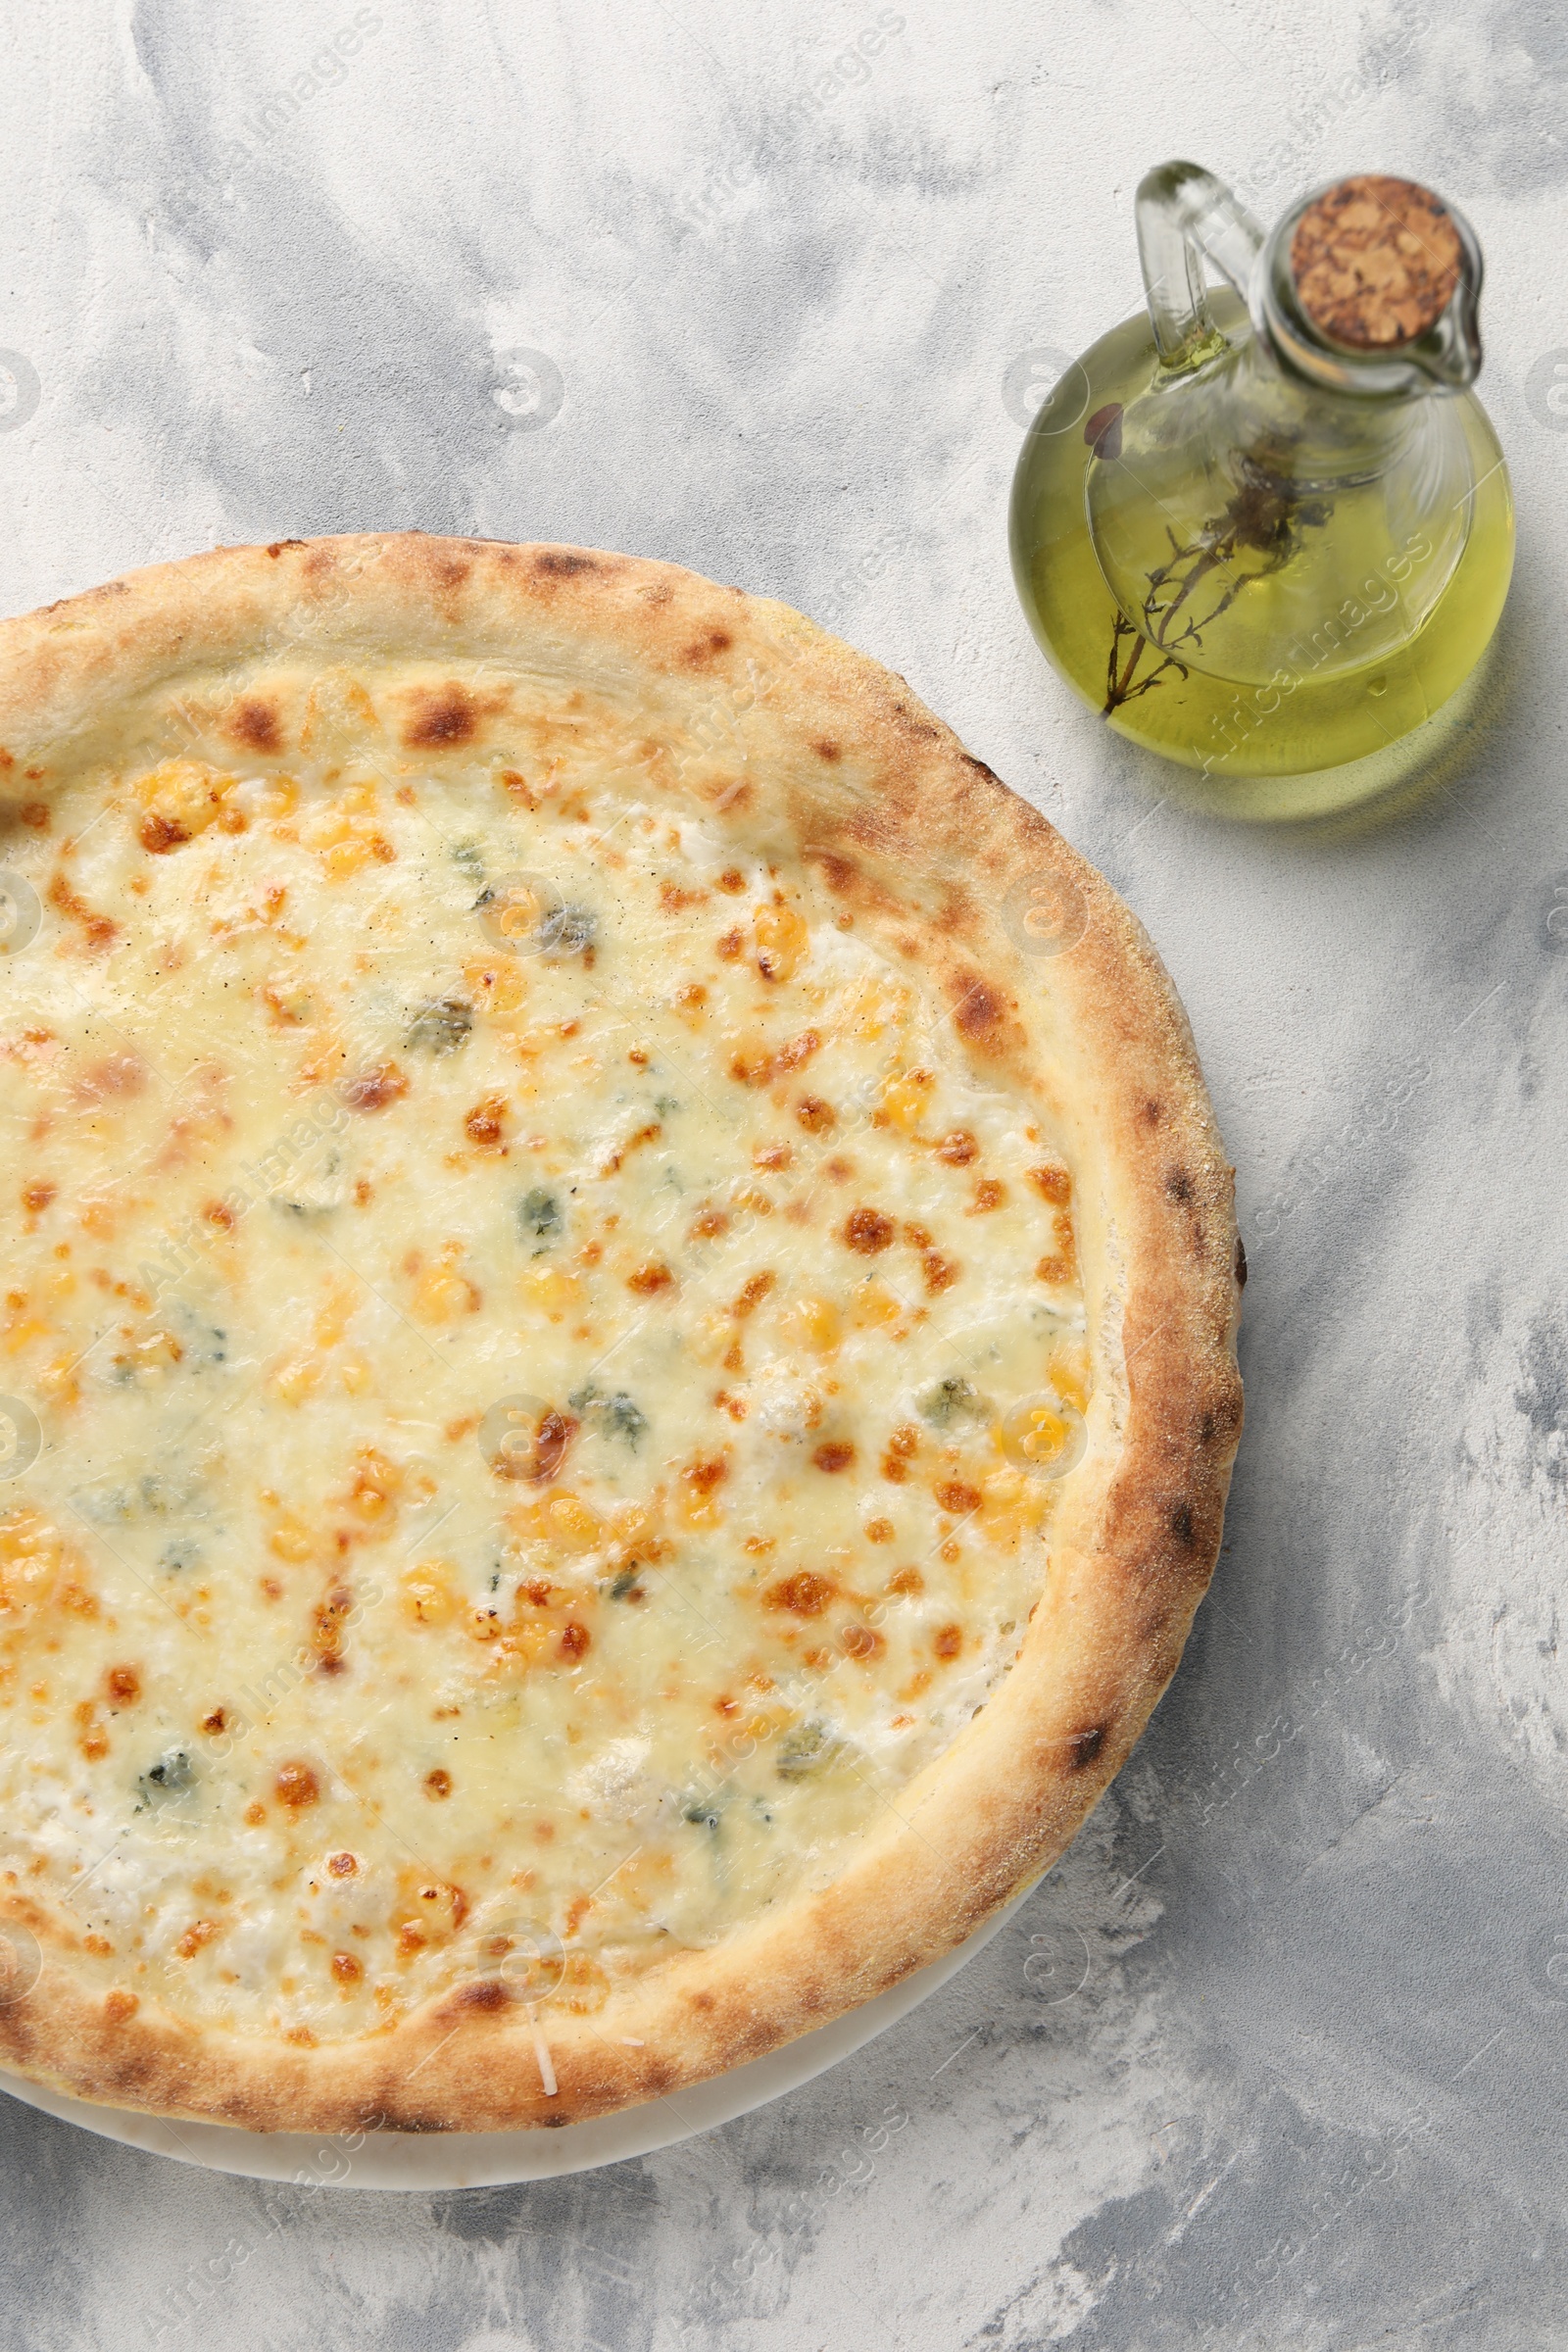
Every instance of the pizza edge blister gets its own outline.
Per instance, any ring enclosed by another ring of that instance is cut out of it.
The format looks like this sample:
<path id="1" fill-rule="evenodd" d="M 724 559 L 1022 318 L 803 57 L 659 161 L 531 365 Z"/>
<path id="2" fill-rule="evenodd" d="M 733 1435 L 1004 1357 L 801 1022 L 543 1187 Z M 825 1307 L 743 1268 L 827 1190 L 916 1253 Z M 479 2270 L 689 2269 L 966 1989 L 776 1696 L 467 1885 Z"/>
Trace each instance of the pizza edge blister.
<path id="1" fill-rule="evenodd" d="M 317 658 L 485 659 L 634 694 L 701 730 L 718 709 L 744 754 L 741 779 L 707 808 L 739 848 L 783 845 L 928 994 L 950 1004 L 956 1037 L 980 1068 L 1026 1090 L 1037 1057 L 1053 1068 L 1068 1132 L 1093 1368 L 1088 1451 L 1064 1483 L 1046 1584 L 1019 1654 L 979 1713 L 906 1790 L 895 1820 L 867 1835 L 833 1882 L 616 1991 L 596 2015 L 540 2018 L 489 1979 L 441 1994 L 381 2033 L 309 2048 L 194 2026 L 144 2000 L 129 2017 L 78 1981 L 43 1908 L 11 1891 L 0 1912 L 39 1936 L 45 1965 L 30 1993 L 0 2007 L 0 2065 L 87 2100 L 263 2131 L 483 2131 L 569 2124 L 670 2093 L 756 2058 L 861 2004 L 958 1944 L 1059 1856 L 1128 1754 L 1172 1673 L 1215 1562 L 1242 1409 L 1235 1351 L 1242 1265 L 1231 1178 L 1181 1004 L 1142 927 L 1102 878 L 923 708 L 902 679 L 783 607 L 661 563 L 582 550 L 391 534 L 228 549 L 136 573 L 0 628 L 0 797 L 37 797 L 125 701 L 231 663 L 236 696 L 257 664 Z M 1049 956 L 1004 911 L 1042 894 L 1075 915 Z"/>

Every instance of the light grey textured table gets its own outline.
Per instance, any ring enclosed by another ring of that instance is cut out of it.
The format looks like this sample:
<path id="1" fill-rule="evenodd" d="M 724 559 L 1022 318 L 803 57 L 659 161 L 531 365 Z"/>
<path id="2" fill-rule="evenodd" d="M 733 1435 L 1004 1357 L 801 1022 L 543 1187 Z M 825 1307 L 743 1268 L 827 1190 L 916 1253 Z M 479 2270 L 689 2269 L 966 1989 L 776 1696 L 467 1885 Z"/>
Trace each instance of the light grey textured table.
<path id="1" fill-rule="evenodd" d="M 1176 1683 L 1139 1751 L 1061 1868 L 967 1972 L 882 2040 L 787 2101 L 671 2152 L 551 2185 L 428 2198 L 261 2188 L 120 2149 L 0 2098 L 0 2345 L 48 2352 L 112 2347 L 788 2350 L 1235 2347 L 1557 2350 L 1567 2324 L 1568 1708 L 1557 1598 L 1565 1562 L 1564 1061 L 1568 1024 L 1563 625 L 1568 463 L 1567 40 L 1549 6 L 1114 0 L 868 1 L 343 1 L 61 0 L 13 23 L 0 98 L 3 248 L 0 603 L 14 611 L 210 543 L 385 525 L 579 541 L 662 556 L 798 603 L 890 662 L 1108 873 L 1151 926 L 1190 1007 L 1239 1178 L 1251 1273 L 1244 1346 L 1250 1415 L 1219 1573 Z M 1254 832 L 1184 814 L 1153 768 L 1069 703 L 1030 644 L 1006 575 L 1003 523 L 1026 352 L 1079 348 L 1138 302 L 1129 203 L 1145 167 L 1186 153 L 1234 179 L 1264 214 L 1328 172 L 1370 165 L 1428 178 L 1471 213 L 1489 256 L 1487 398 L 1510 451 L 1522 516 L 1519 569 L 1482 716 L 1427 806 L 1381 829 Z"/>

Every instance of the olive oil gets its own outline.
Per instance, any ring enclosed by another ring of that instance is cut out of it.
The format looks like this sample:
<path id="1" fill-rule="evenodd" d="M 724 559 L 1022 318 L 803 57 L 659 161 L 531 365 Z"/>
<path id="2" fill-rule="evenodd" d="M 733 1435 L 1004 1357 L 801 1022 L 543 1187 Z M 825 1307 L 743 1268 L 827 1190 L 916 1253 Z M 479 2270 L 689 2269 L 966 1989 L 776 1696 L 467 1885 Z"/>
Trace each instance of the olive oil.
<path id="1" fill-rule="evenodd" d="M 1499 619 L 1513 562 L 1513 513 L 1507 471 L 1492 425 L 1464 379 L 1480 363 L 1461 354 L 1439 384 L 1366 394 L 1310 381 L 1281 359 L 1238 293 L 1222 289 L 1160 335 L 1156 307 L 1106 334 L 1054 385 L 1028 431 L 1015 475 L 1009 524 L 1014 578 L 1032 629 L 1058 673 L 1123 736 L 1199 771 L 1206 803 L 1250 814 L 1291 814 L 1365 797 L 1410 763 L 1388 758 L 1446 705 L 1475 669 Z M 1396 365 L 1385 349 L 1363 363 L 1368 376 Z"/>

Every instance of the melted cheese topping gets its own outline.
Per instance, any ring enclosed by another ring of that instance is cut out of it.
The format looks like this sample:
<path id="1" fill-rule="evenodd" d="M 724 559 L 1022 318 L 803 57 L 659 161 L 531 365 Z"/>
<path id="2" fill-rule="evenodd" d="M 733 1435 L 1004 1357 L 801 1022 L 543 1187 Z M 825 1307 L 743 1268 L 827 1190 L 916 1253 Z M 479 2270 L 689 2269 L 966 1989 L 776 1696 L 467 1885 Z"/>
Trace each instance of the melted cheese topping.
<path id="1" fill-rule="evenodd" d="M 407 687 L 370 670 L 336 686 L 359 756 L 312 754 L 309 729 L 253 765 L 178 757 L 75 778 L 11 841 L 43 911 L 36 938 L 9 958 L 0 1061 L 7 1184 L 0 1483 L 0 1865 L 114 1984 L 212 2023 L 313 2040 L 366 2032 L 464 1978 L 499 1969 L 535 1998 L 582 2008 L 675 1948 L 708 1944 L 835 1869 L 978 1708 L 1015 1654 L 1044 1575 L 1050 1507 L 1081 1438 L 1088 1373 L 1066 1170 L 1030 1103 L 978 1078 L 942 1006 L 921 997 L 800 865 L 749 862 L 628 769 L 613 712 L 581 696 L 511 710 L 477 743 L 406 712 L 476 708 L 479 683 Z"/>

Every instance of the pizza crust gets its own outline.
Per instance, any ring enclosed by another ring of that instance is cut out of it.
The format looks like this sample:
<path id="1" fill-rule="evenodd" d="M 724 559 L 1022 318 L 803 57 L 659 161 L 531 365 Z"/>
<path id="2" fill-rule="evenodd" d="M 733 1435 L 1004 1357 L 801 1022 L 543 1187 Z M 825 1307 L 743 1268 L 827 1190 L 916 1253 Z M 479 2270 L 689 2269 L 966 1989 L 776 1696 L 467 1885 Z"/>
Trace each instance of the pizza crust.
<path id="1" fill-rule="evenodd" d="M 902 680 L 785 608 L 667 565 L 611 554 L 397 534 L 238 548 L 145 571 L 6 625 L 0 636 L 0 805 L 47 796 L 53 773 L 112 749 L 136 710 L 168 702 L 191 670 L 244 672 L 259 656 L 316 665 L 347 657 L 500 658 L 620 696 L 653 726 L 727 755 L 728 783 L 693 785 L 738 849 L 797 848 L 884 952 L 945 997 L 968 1056 L 1001 1082 L 1049 1065 L 1069 1136 L 1097 1398 L 1088 1452 L 1064 1483 L 1045 1591 L 1016 1661 L 988 1702 L 826 1887 L 798 1895 L 714 1947 L 669 1960 L 587 2018 L 532 2007 L 483 1976 L 375 2034 L 312 2049 L 215 2032 L 82 1984 L 44 1908 L 15 1890 L 0 1908 L 41 1942 L 42 1974 L 26 1995 L 0 2006 L 0 2064 L 89 2100 L 262 2130 L 482 2130 L 560 2126 L 679 2090 L 826 2023 L 956 1946 L 1059 1855 L 1128 1753 L 1170 1676 L 1214 1564 L 1242 1407 L 1234 1351 L 1243 1261 L 1227 1167 L 1181 1005 L 1142 927 L 1099 874 L 922 707 Z M 445 721 L 436 703 L 423 740 L 438 759 Z"/>

